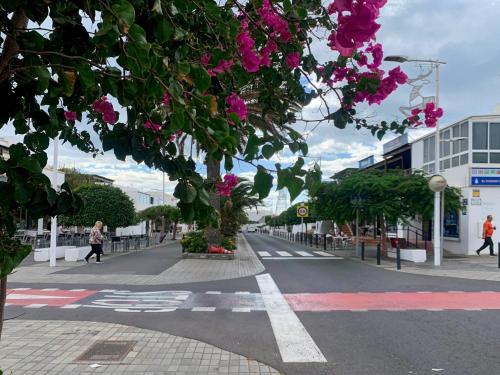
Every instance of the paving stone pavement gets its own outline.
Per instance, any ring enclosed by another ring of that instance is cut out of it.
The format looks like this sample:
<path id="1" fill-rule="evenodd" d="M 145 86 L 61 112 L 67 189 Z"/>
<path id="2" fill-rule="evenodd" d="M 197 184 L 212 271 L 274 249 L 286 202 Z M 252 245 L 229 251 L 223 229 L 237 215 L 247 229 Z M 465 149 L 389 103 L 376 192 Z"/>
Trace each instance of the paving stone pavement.
<path id="1" fill-rule="evenodd" d="M 151 375 L 155 374 L 174 375 L 199 375 L 281 374 L 276 370 L 259 362 L 196 340 L 171 335 L 164 333 L 123 325 L 97 322 L 30 320 L 15 319 L 5 322 L 0 347 L 0 366 L 5 375 L 35 375 L 92 374 L 99 373 L 117 375 Z M 120 362 L 79 361 L 79 357 L 92 345 L 99 340 L 131 340 L 137 342 Z M 101 365 L 94 368 L 90 366 L 95 364 Z"/>
<path id="2" fill-rule="evenodd" d="M 143 275 L 131 274 L 124 278 L 124 274 L 55 274 L 55 272 L 74 267 L 81 266 L 82 262 L 70 262 L 58 261 L 58 267 L 50 268 L 47 263 L 18 267 L 13 274 L 9 276 L 9 282 L 50 283 L 102 284 L 125 285 L 158 285 L 184 283 L 212 281 L 229 279 L 250 276 L 263 272 L 265 268 L 248 243 L 244 236 L 240 235 L 238 239 L 238 249 L 233 260 L 193 259 L 183 259 L 161 273 L 157 275 Z"/>

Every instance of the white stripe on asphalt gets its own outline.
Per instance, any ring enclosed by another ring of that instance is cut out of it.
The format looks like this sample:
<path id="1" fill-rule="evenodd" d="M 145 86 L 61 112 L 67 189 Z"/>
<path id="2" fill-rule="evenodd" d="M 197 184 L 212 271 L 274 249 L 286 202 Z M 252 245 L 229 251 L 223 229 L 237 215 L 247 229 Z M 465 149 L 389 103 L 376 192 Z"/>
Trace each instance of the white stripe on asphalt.
<path id="1" fill-rule="evenodd" d="M 219 291 L 209 291 L 205 292 L 205 294 L 221 294 L 221 292 Z"/>
<path id="2" fill-rule="evenodd" d="M 80 291 L 87 291 L 87 289 L 71 289 L 68 291 L 75 291 L 73 292 Z"/>
<path id="3" fill-rule="evenodd" d="M 296 257 L 290 256 L 292 257 L 267 257 L 262 259 L 265 260 L 308 260 L 306 261 L 313 260 L 321 260 L 325 261 L 325 257 Z M 343 259 L 343 258 L 335 256 L 330 256 L 332 257 L 328 257 L 327 260 L 334 260 Z"/>
<path id="4" fill-rule="evenodd" d="M 283 362 L 309 363 L 310 362 L 328 362 L 303 325 L 289 305 L 272 278 L 269 274 L 265 274 L 255 276 L 258 283 L 266 310 L 269 317 L 276 340 Z"/>
<path id="5" fill-rule="evenodd" d="M 60 289 L 58 288 L 45 288 L 40 290 L 44 291 L 56 291 Z"/>
<path id="6" fill-rule="evenodd" d="M 251 308 L 232 308 L 232 312 L 251 312 Z"/>
<path id="7" fill-rule="evenodd" d="M 233 294 L 242 295 L 247 295 L 251 293 L 248 291 L 237 291 Z"/>
<path id="8" fill-rule="evenodd" d="M 301 256 L 306 257 L 310 257 L 314 256 L 314 255 L 305 251 L 295 251 L 295 253 L 299 254 Z"/>
<path id="9" fill-rule="evenodd" d="M 277 251 L 277 253 L 281 256 L 291 256 L 291 254 L 285 251 Z"/>
<path id="10" fill-rule="evenodd" d="M 314 251 L 314 253 L 315 253 L 322 256 L 327 257 L 332 257 L 335 255 L 321 251 Z"/>
<path id="11" fill-rule="evenodd" d="M 47 304 L 29 304 L 31 305 L 26 305 L 25 308 L 39 308 L 47 306 Z"/>
<path id="12" fill-rule="evenodd" d="M 265 251 L 258 251 L 258 254 L 262 257 L 268 257 L 272 255 L 269 252 Z"/>
<path id="13" fill-rule="evenodd" d="M 11 290 L 20 291 L 24 291 L 32 289 L 30 288 L 12 288 Z"/>
<path id="14" fill-rule="evenodd" d="M 61 306 L 61 308 L 66 309 L 75 309 L 80 307 L 82 305 L 78 304 L 66 304 L 68 305 Z"/>
<path id="15" fill-rule="evenodd" d="M 216 310 L 216 308 L 214 307 L 193 307 L 191 310 L 191 311 L 196 312 L 212 312 Z"/>
<path id="16" fill-rule="evenodd" d="M 112 289 L 103 289 L 98 292 L 106 293 L 109 293 L 117 291 L 118 290 Z"/>

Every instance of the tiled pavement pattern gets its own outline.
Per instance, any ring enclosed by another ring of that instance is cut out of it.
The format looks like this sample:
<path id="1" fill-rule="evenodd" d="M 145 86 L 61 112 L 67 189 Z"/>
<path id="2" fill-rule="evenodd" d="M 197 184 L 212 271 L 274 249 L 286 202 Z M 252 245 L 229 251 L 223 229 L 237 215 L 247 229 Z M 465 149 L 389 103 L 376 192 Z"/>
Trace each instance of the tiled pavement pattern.
<path id="1" fill-rule="evenodd" d="M 151 375 L 155 374 L 174 375 L 199 375 L 280 374 L 274 369 L 261 363 L 198 341 L 153 331 L 117 324 L 89 322 L 22 320 L 5 321 L 0 348 L 0 365 L 5 375 L 36 375 L 91 374 L 98 373 L 116 375 L 121 374 Z M 114 362 L 78 361 L 79 356 L 98 340 L 131 340 L 138 341 L 122 361 Z M 93 368 L 89 366 L 97 363 L 101 366 Z"/>
<path id="2" fill-rule="evenodd" d="M 135 275 L 111 274 L 92 275 L 88 274 L 54 274 L 54 273 L 70 267 L 80 266 L 82 263 L 58 261 L 58 267 L 50 268 L 47 263 L 17 268 L 14 274 L 9 276 L 9 282 L 56 283 L 100 284 L 129 285 L 158 285 L 222 280 L 255 275 L 263 271 L 264 267 L 244 237 L 240 235 L 238 250 L 235 254 L 235 260 L 183 259 L 158 275 Z"/>

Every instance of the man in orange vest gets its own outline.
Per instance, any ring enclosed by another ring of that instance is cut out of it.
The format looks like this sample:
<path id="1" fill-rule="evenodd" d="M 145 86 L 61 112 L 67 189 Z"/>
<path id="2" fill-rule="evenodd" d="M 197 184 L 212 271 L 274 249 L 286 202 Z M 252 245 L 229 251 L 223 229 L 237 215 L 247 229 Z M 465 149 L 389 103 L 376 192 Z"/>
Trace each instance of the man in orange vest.
<path id="1" fill-rule="evenodd" d="M 492 223 L 493 218 L 492 215 L 488 215 L 487 218 L 483 224 L 483 233 L 482 238 L 484 239 L 484 243 L 483 244 L 476 252 L 479 256 L 481 251 L 487 247 L 489 246 L 490 250 L 490 256 L 495 256 L 494 251 L 494 245 L 492 240 L 492 236 L 494 231 L 496 228 Z"/>

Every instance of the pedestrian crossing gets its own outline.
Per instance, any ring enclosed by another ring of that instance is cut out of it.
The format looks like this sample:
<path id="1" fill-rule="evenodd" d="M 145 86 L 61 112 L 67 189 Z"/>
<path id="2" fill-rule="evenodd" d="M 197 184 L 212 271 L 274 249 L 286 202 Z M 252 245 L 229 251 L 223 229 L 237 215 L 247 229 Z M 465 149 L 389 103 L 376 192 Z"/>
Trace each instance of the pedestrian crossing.
<path id="1" fill-rule="evenodd" d="M 331 253 L 323 251 L 316 251 L 312 250 L 308 251 L 300 250 L 295 250 L 281 251 L 269 250 L 267 251 L 257 251 L 258 255 L 264 260 L 303 260 L 307 259 L 310 260 L 312 259 L 316 260 L 323 259 L 343 259 Z"/>

